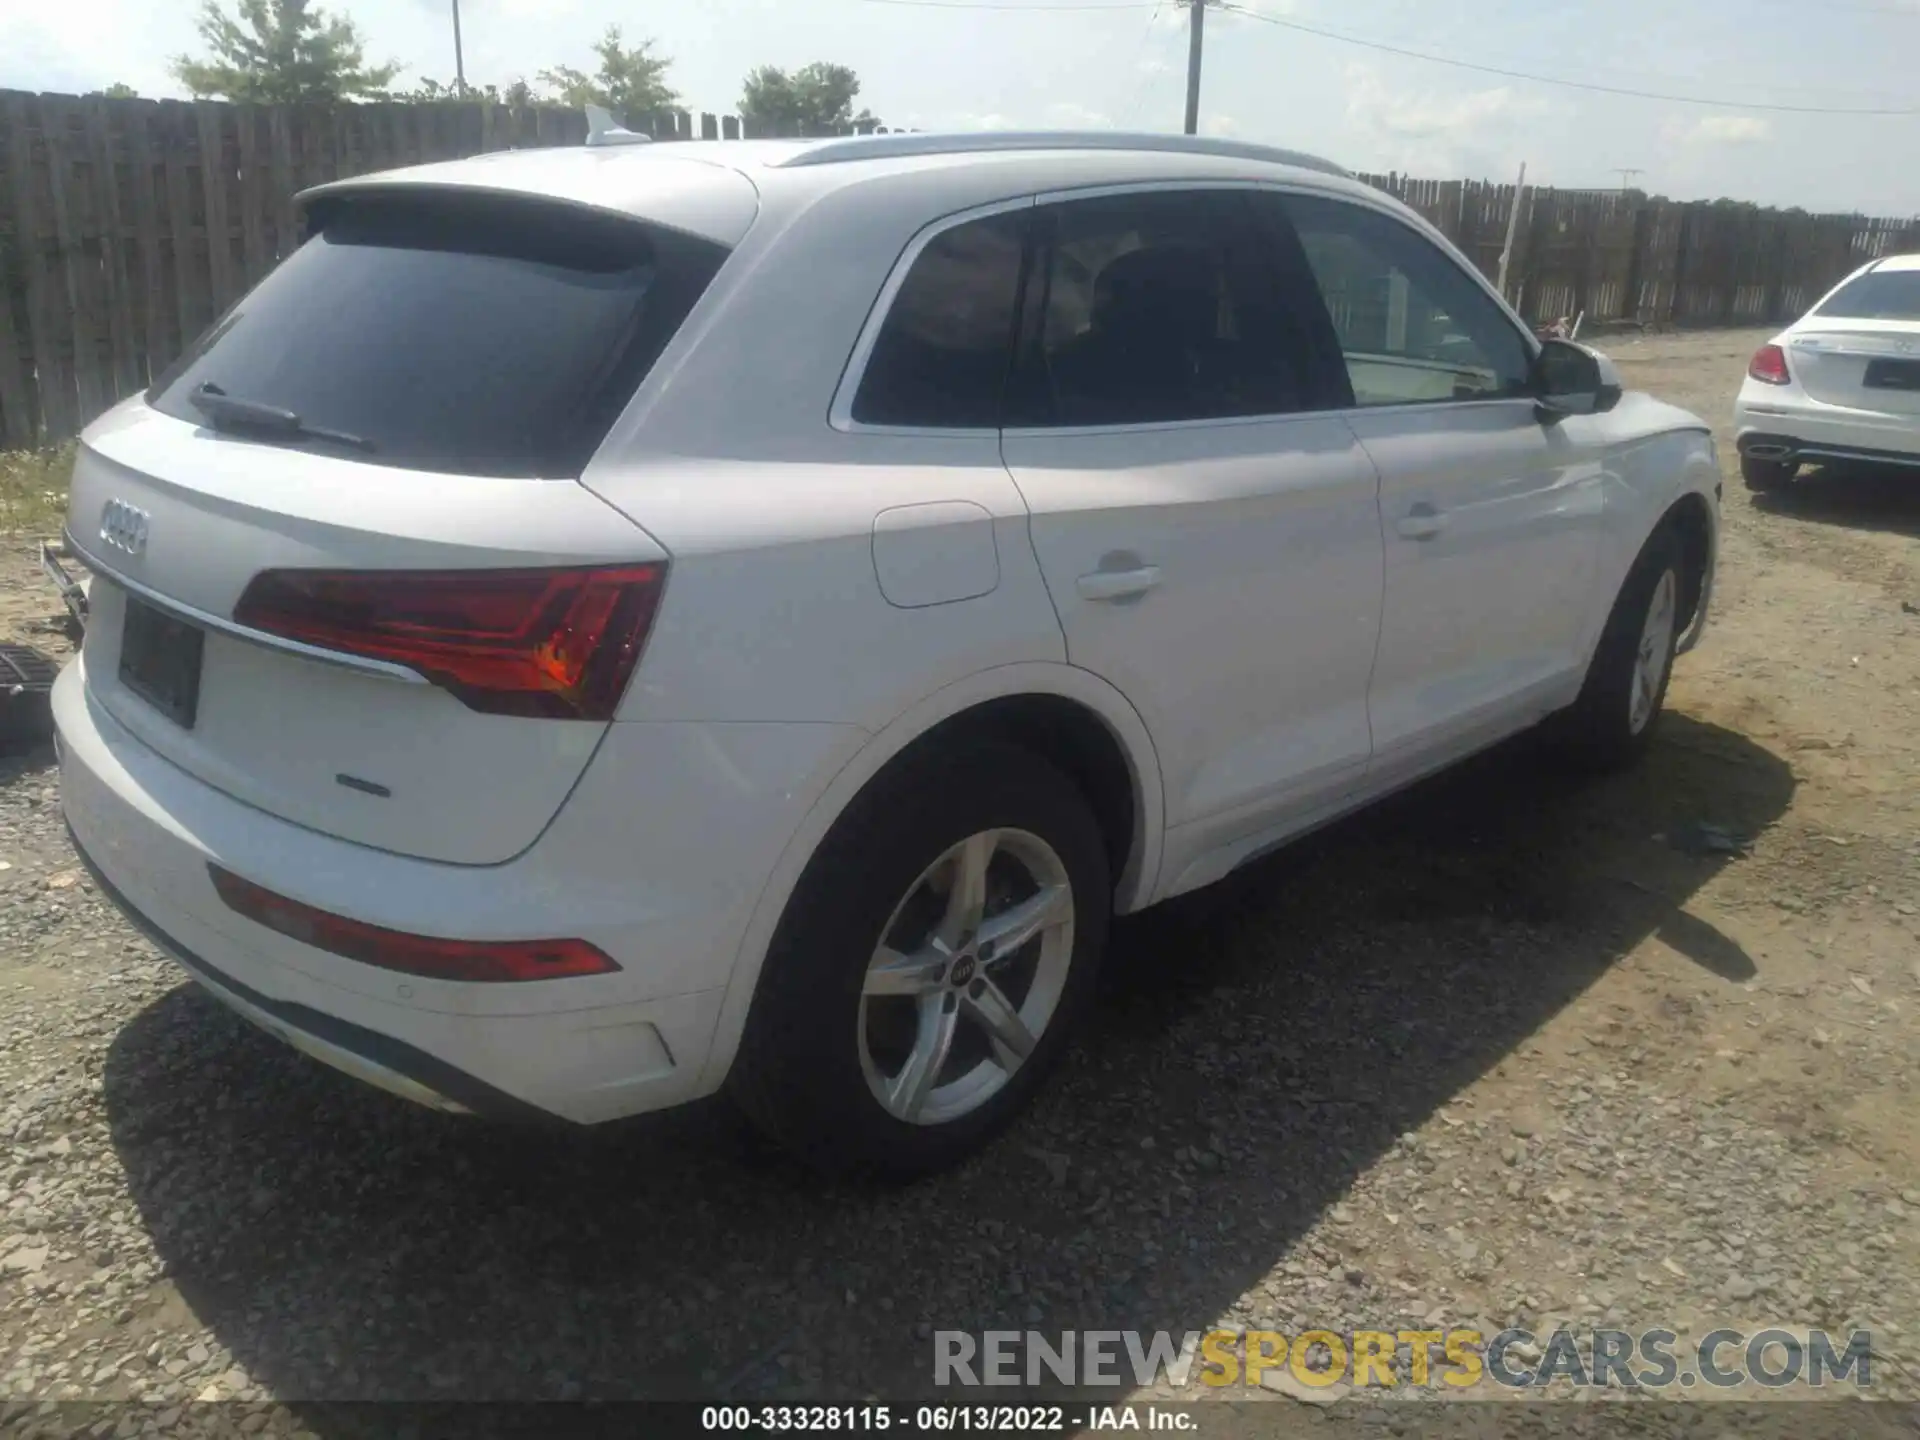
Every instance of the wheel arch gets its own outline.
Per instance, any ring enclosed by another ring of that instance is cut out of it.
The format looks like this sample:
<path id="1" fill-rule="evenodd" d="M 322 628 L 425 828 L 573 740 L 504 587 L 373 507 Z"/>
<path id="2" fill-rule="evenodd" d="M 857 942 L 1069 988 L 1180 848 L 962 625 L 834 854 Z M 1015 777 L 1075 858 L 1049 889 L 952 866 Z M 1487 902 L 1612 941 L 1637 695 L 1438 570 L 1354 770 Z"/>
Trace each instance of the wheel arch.
<path id="1" fill-rule="evenodd" d="M 1709 433 L 1688 428 L 1649 437 L 1652 443 L 1637 448 L 1608 492 L 1608 519 L 1590 625 L 1582 643 L 1583 670 L 1590 665 L 1607 617 L 1635 563 L 1653 536 L 1664 528 L 1677 529 L 1689 569 L 1686 615 L 1679 651 L 1683 653 L 1697 642 L 1706 620 L 1718 555 L 1720 473 Z"/>
<path id="2" fill-rule="evenodd" d="M 1054 760 L 1087 794 L 1112 853 L 1121 848 L 1116 827 L 1128 829 L 1123 858 L 1116 866 L 1115 911 L 1121 914 L 1143 906 L 1157 881 L 1164 833 L 1164 804 L 1158 759 L 1143 720 L 1120 692 L 1091 672 L 1055 662 L 1023 662 L 984 670 L 940 689 L 869 737 L 824 787 L 770 870 L 736 950 L 697 1093 L 710 1093 L 720 1086 L 733 1062 L 773 936 L 811 857 L 854 800 L 901 761 L 926 746 L 975 737 L 1011 738 Z M 1124 781 L 1128 793 L 1123 804 L 1113 788 Z"/>

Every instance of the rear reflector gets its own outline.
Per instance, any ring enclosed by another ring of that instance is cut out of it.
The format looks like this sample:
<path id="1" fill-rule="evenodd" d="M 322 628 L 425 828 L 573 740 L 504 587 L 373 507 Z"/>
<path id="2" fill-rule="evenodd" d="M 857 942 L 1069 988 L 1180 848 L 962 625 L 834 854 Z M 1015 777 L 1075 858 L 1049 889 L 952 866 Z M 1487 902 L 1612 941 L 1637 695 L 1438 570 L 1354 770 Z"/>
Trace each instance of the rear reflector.
<path id="1" fill-rule="evenodd" d="M 665 564 L 591 569 L 402 572 L 372 571 L 270 570 L 253 576 L 234 611 L 237 623 L 324 649 L 380 659 L 412 668 L 477 711 L 532 717 L 610 721 L 638 660 L 665 582 Z"/>
<path id="2" fill-rule="evenodd" d="M 208 868 L 218 896 L 233 912 L 306 945 L 373 966 L 434 979 L 482 983 L 511 983 L 618 972 L 620 966 L 597 947 L 578 939 L 474 942 L 413 935 L 356 921 L 311 907 L 271 892 L 212 863 Z"/>
<path id="3" fill-rule="evenodd" d="M 1748 373 L 1753 378 L 1767 384 L 1780 385 L 1789 384 L 1791 379 L 1784 351 L 1778 344 L 1767 344 L 1757 350 L 1751 360 Z"/>

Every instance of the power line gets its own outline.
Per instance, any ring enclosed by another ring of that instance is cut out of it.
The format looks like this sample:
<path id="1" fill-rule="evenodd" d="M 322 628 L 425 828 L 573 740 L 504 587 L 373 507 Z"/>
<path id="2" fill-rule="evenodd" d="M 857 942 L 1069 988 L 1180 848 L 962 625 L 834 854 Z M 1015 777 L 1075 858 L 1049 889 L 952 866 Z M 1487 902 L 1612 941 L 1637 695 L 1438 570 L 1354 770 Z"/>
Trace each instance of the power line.
<path id="1" fill-rule="evenodd" d="M 1283 28 L 1389 54 L 1512 79 L 1612 95 L 1715 108 L 1817 115 L 1894 116 L 1920 116 L 1920 108 L 1835 108 L 1746 101 L 1725 100 L 1607 85 L 1510 69 L 1409 49 L 1324 29 L 1260 12 L 1225 0 L 1211 0 L 1214 8 Z"/>

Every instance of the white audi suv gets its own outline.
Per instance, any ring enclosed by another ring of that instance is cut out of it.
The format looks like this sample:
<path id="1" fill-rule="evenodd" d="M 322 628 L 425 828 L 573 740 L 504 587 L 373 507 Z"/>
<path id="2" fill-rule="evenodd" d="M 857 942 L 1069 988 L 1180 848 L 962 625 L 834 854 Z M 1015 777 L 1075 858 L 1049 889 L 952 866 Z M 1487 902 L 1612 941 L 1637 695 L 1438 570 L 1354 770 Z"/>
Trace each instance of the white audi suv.
<path id="1" fill-rule="evenodd" d="M 909 135 L 808 142 L 723 142 L 510 153 L 336 182 L 303 195 L 309 238 L 151 387 L 88 428 L 74 474 L 67 540 L 94 575 L 85 648 L 55 690 L 66 819 L 105 891 L 212 995 L 302 1051 L 414 1100 L 451 1110 L 597 1123 L 727 1090 L 774 1135 L 821 1168 L 910 1175 L 956 1161 L 1016 1114 L 1059 1056 L 1087 999 L 1110 919 L 1207 884 L 1290 838 L 1542 720 L 1587 761 L 1619 764 L 1649 743 L 1675 656 L 1705 624 L 1718 540 L 1718 459 L 1701 420 L 1621 386 L 1605 358 L 1567 341 L 1538 342 L 1471 264 L 1411 211 L 1319 160 L 1247 145 L 1147 135 Z"/>

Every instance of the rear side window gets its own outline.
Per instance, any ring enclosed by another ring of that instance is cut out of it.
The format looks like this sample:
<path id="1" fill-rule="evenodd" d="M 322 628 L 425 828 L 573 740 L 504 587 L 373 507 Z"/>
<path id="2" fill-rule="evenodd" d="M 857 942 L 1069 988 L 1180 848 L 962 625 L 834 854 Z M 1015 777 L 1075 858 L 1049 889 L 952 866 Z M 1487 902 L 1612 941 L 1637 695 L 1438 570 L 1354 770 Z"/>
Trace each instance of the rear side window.
<path id="1" fill-rule="evenodd" d="M 1028 283 L 1018 378 L 1010 398 L 1009 426 L 1069 427 L 1167 423 L 1291 413 L 1316 407 L 1325 390 L 1307 319 L 1281 302 L 1271 250 L 1238 191 L 1153 191 L 1058 203 L 1036 216 L 1037 260 Z"/>
<path id="2" fill-rule="evenodd" d="M 852 417 L 858 423 L 923 428 L 996 428 L 1012 339 L 1028 213 L 1022 210 L 961 223 L 935 235 L 916 257 L 885 318 L 853 402 Z"/>
<path id="3" fill-rule="evenodd" d="M 397 467 L 491 476 L 568 477 L 577 475 L 727 255 L 720 245 L 630 219 L 530 200 L 416 194 L 348 200 L 315 215 L 316 233 L 195 344 L 149 393 L 155 409 L 200 424 L 205 418 L 189 397 L 206 385 L 233 399 L 293 412 L 304 427 L 357 437 L 368 461 Z"/>
<path id="4" fill-rule="evenodd" d="M 1839 318 L 1896 320 L 1920 320 L 1920 270 L 1876 270 L 1856 277 L 1844 285 L 1815 310 L 1817 315 Z"/>

